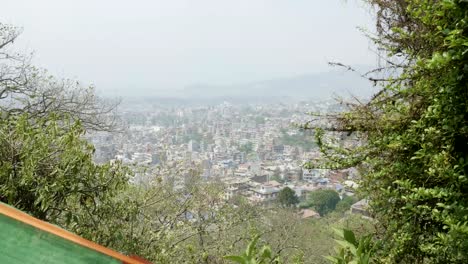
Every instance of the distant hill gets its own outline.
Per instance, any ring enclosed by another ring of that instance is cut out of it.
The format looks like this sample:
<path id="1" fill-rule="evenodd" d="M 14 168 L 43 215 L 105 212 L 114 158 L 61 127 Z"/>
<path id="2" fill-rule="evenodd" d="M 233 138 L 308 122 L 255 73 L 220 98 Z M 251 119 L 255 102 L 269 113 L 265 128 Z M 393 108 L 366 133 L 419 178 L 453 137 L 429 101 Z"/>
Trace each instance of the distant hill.
<path id="1" fill-rule="evenodd" d="M 288 78 L 280 78 L 262 81 L 223 86 L 203 84 L 190 85 L 179 91 L 176 96 L 183 98 L 203 99 L 216 98 L 246 98 L 251 97 L 255 98 L 268 97 L 286 97 L 292 99 L 326 99 L 336 95 L 343 97 L 348 97 L 352 95 L 360 97 L 368 97 L 373 94 L 376 90 L 369 81 L 365 80 L 355 73 L 342 71 L 331 71 L 331 72 L 301 75 Z"/>

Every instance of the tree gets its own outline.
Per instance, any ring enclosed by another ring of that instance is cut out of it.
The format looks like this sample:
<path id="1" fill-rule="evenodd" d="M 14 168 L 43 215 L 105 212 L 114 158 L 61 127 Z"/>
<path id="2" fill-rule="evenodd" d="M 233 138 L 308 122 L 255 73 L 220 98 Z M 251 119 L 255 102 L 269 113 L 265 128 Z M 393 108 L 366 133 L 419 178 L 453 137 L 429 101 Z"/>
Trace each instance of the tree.
<path id="1" fill-rule="evenodd" d="M 337 204 L 335 210 L 339 212 L 344 212 L 350 209 L 352 205 L 358 201 L 359 200 L 355 198 L 357 197 L 351 196 L 344 196 Z"/>
<path id="2" fill-rule="evenodd" d="M 33 124 L 29 116 L 22 115 L 0 120 L 0 201 L 16 207 L 42 220 L 50 222 L 105 245 L 114 245 L 125 230 L 129 219 L 134 217 L 134 202 L 122 195 L 128 187 L 128 179 L 129 171 L 119 163 L 98 165 L 92 161 L 93 147 L 81 137 L 84 131 L 79 122 L 67 121 L 65 117 L 52 117 L 35 119 Z"/>
<path id="3" fill-rule="evenodd" d="M 363 172 L 360 187 L 364 195 L 368 196 L 373 215 L 378 221 L 381 231 L 377 235 L 383 243 L 376 258 L 385 263 L 468 263 L 468 195 L 467 163 L 468 121 L 468 76 L 467 72 L 468 58 L 467 48 L 468 44 L 468 2 L 460 0 L 437 1 L 433 0 L 408 0 L 404 1 L 382 0 L 369 0 L 377 11 L 377 35 L 372 38 L 381 52 L 381 58 L 387 65 L 363 76 L 380 85 L 381 89 L 367 102 L 346 103 L 348 110 L 344 113 L 329 115 L 329 126 L 318 128 L 316 135 L 321 151 L 328 160 L 327 164 L 314 164 L 314 166 L 347 167 L 357 166 Z M 352 134 L 361 139 L 362 145 L 351 149 L 338 148 L 326 144 L 324 139 L 327 135 L 327 130 L 340 131 L 348 135 Z M 374 73 L 384 71 L 380 76 Z"/>
<path id="4" fill-rule="evenodd" d="M 299 203 L 299 199 L 295 193 L 291 188 L 287 187 L 284 187 L 279 193 L 277 199 L 277 201 L 281 206 L 286 207 L 292 207 Z"/>
<path id="5" fill-rule="evenodd" d="M 31 55 L 26 55 L 15 52 L 12 46 L 15 41 L 21 34 L 21 30 L 13 26 L 0 23 L 0 111 L 3 118 L 11 116 L 21 115 L 27 113 L 30 118 L 45 117 L 51 113 L 58 113 L 63 115 L 67 115 L 75 120 L 80 120 L 84 128 L 93 130 L 110 131 L 116 129 L 118 121 L 115 111 L 119 101 L 104 100 L 95 95 L 95 90 L 93 86 L 86 87 L 80 84 L 78 81 L 66 79 L 59 79 L 49 75 L 45 70 L 39 69 L 30 64 Z"/>
<path id="6" fill-rule="evenodd" d="M 243 246 L 232 251 L 229 255 L 239 255 L 247 245 L 250 238 L 260 234 L 259 244 L 267 243 L 271 251 L 271 256 L 275 257 L 278 262 L 283 263 L 305 263 L 324 264 L 329 262 L 322 256 L 330 254 L 335 243 L 333 229 L 346 229 L 351 230 L 358 237 L 365 236 L 373 227 L 372 223 L 367 220 L 355 215 L 344 216 L 336 214 L 329 214 L 319 219 L 302 219 L 294 212 L 288 209 L 280 208 L 275 208 L 272 210 L 266 210 L 259 213 L 265 218 L 262 222 L 262 217 L 251 223 L 254 228 L 247 237 L 247 240 L 242 243 Z M 249 254 L 257 257 L 262 254 Z"/>
<path id="7" fill-rule="evenodd" d="M 332 211 L 336 208 L 336 206 L 340 200 L 339 194 L 336 191 L 332 190 L 319 190 L 311 192 L 308 196 L 308 199 L 306 203 L 305 202 L 305 207 L 311 207 L 313 208 L 322 216 Z"/>

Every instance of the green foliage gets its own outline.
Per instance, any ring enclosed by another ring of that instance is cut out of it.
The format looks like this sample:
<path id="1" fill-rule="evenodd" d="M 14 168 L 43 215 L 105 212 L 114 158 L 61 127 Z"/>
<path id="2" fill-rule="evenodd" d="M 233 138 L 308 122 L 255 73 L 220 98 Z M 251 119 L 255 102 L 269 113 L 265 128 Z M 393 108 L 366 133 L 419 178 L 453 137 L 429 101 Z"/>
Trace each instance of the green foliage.
<path id="1" fill-rule="evenodd" d="M 262 234 L 261 239 L 270 246 L 273 256 L 278 256 L 282 263 L 299 263 L 324 264 L 329 262 L 322 256 L 334 254 L 333 248 L 335 244 L 333 228 L 340 229 L 351 229 L 358 237 L 373 230 L 373 224 L 368 220 L 355 215 L 347 215 L 343 217 L 343 214 L 330 213 L 319 219 L 301 219 L 296 212 L 286 209 L 279 208 L 269 211 L 265 211 L 261 213 L 262 217 L 253 222 L 258 234 Z"/>
<path id="2" fill-rule="evenodd" d="M 133 204 L 119 194 L 127 188 L 128 171 L 118 163 L 101 165 L 97 165 L 92 161 L 93 147 L 81 137 L 84 131 L 78 122 L 69 122 L 67 118 L 52 116 L 47 118 L 35 119 L 33 123 L 27 114 L 13 118 L 0 120 L 0 200 L 26 212 L 42 220 L 51 222 L 105 245 L 112 245 L 121 234 L 121 230 L 125 224 L 125 219 L 132 218 Z"/>
<path id="3" fill-rule="evenodd" d="M 145 257 L 157 263 L 216 263 L 221 260 L 222 256 L 229 254 L 232 250 L 238 250 L 243 242 L 247 240 L 249 236 L 248 232 L 250 222 L 257 217 L 256 212 L 247 204 L 240 202 L 236 208 L 223 199 L 224 189 L 221 185 L 203 182 L 200 177 L 196 176 L 181 190 L 175 190 L 168 184 L 164 182 L 155 183 L 150 188 L 143 192 L 141 211 L 141 218 L 135 224 L 139 231 L 134 234 L 141 239 L 141 245 L 140 251 Z"/>
<path id="4" fill-rule="evenodd" d="M 272 252 L 270 246 L 264 245 L 260 250 L 257 248 L 257 244 L 260 237 L 256 235 L 252 240 L 245 251 L 242 255 L 235 255 L 225 256 L 224 258 L 233 262 L 241 264 L 256 264 L 277 263 L 281 263 L 277 259 L 272 257 Z"/>
<path id="5" fill-rule="evenodd" d="M 352 205 L 358 201 L 358 200 L 356 197 L 352 196 L 344 196 L 342 200 L 340 200 L 336 206 L 335 210 L 339 212 L 344 212 L 350 209 Z"/>
<path id="6" fill-rule="evenodd" d="M 281 177 L 281 172 L 280 174 L 279 168 L 277 172 L 276 168 L 273 174 L 270 178 L 271 181 L 276 181 L 280 183 L 284 183 L 287 181 Z"/>
<path id="7" fill-rule="evenodd" d="M 310 135 L 311 134 L 304 131 L 300 131 L 298 134 L 290 135 L 285 132 L 287 131 L 282 131 L 282 135 L 280 139 L 280 141 L 282 144 L 291 146 L 300 147 L 307 151 L 309 151 L 317 146 L 315 142 L 311 139 Z"/>
<path id="8" fill-rule="evenodd" d="M 295 193 L 291 188 L 288 187 L 284 187 L 279 193 L 277 199 L 277 201 L 281 206 L 286 207 L 290 207 L 294 206 L 299 203 L 299 199 Z"/>
<path id="9" fill-rule="evenodd" d="M 301 207 L 311 207 L 315 210 L 322 216 L 334 210 L 340 201 L 339 195 L 336 191 L 332 190 L 318 190 L 310 193 L 307 200 Z"/>
<path id="10" fill-rule="evenodd" d="M 338 245 L 335 256 L 326 256 L 325 258 L 332 263 L 337 264 L 369 264 L 374 250 L 374 245 L 372 241 L 372 237 L 369 235 L 362 237 L 358 241 L 353 231 L 346 229 L 339 230 L 334 228 L 335 233 L 339 236 L 340 239 L 335 241 Z"/>
<path id="11" fill-rule="evenodd" d="M 327 132 L 322 129 L 317 132 L 319 146 L 329 161 L 329 166 L 338 167 L 358 166 L 362 173 L 360 187 L 363 194 L 368 196 L 373 213 L 381 225 L 382 248 L 374 260 L 385 263 L 468 263 L 468 175 L 468 2 L 461 0 L 411 0 L 403 1 L 381 0 L 370 0 L 377 10 L 378 35 L 372 39 L 384 53 L 391 69 L 396 69 L 396 74 L 382 83 L 382 90 L 366 103 L 349 104 L 350 110 L 334 117 L 333 131 L 340 131 L 358 136 L 366 144 L 353 150 L 337 148 L 326 143 Z"/>

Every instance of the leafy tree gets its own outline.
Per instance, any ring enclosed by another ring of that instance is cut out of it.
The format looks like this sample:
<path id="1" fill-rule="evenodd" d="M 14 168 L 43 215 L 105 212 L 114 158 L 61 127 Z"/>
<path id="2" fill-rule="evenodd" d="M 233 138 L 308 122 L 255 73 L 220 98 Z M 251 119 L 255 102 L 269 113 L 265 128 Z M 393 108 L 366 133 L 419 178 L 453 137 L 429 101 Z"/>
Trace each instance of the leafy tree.
<path id="1" fill-rule="evenodd" d="M 282 144 L 296 147 L 300 147 L 308 151 L 309 151 L 317 146 L 310 134 L 309 131 L 299 131 L 298 134 L 290 135 L 287 132 L 287 130 L 280 131 L 282 134 L 280 139 L 279 139 Z"/>
<path id="2" fill-rule="evenodd" d="M 68 121 L 65 117 L 58 117 L 54 116 L 37 119 L 32 124 L 30 116 L 25 115 L 0 120 L 0 200 L 26 212 L 38 218 L 58 225 L 105 245 L 111 245 L 116 242 L 125 227 L 126 220 L 133 217 L 133 202 L 119 194 L 127 189 L 128 175 L 129 171 L 119 163 L 98 165 L 92 161 L 93 147 L 81 137 L 84 131 L 79 122 Z"/>
<path id="3" fill-rule="evenodd" d="M 329 161 L 326 166 L 339 168 L 356 166 L 362 171 L 361 191 L 368 196 L 373 213 L 381 225 L 378 237 L 382 238 L 382 249 L 378 251 L 378 260 L 384 263 L 468 263 L 468 181 L 467 177 L 468 167 L 467 143 L 468 139 L 468 34 L 468 2 L 463 0 L 407 0 L 403 1 L 383 0 L 369 0 L 377 11 L 377 35 L 372 38 L 382 52 L 382 58 L 387 64 L 385 75 L 371 75 L 379 70 L 364 75 L 374 82 L 381 84 L 381 90 L 368 101 L 348 104 L 349 109 L 344 113 L 327 116 L 332 121 L 326 129 L 352 134 L 361 139 L 362 145 L 351 149 L 342 149 L 326 144 L 325 138 L 330 134 L 321 128 L 316 135 L 320 148 Z"/>
<path id="4" fill-rule="evenodd" d="M 295 193 L 295 191 L 288 187 L 284 187 L 279 193 L 277 199 L 277 201 L 281 206 L 286 207 L 290 207 L 294 206 L 299 203 L 299 199 Z"/>
<path id="5" fill-rule="evenodd" d="M 271 248 L 272 256 L 274 256 L 283 263 L 299 263 L 324 264 L 329 262 L 322 256 L 333 254 L 333 247 L 335 244 L 333 228 L 340 229 L 348 229 L 353 231 L 359 237 L 364 236 L 371 230 L 373 230 L 373 226 L 370 221 L 355 215 L 348 215 L 343 217 L 343 215 L 331 213 L 319 219 L 301 219 L 296 213 L 288 209 L 278 208 L 271 210 L 264 210 L 260 213 L 261 217 L 250 223 L 250 227 L 254 227 L 261 236 L 261 240 Z M 243 242 L 241 247 L 231 251 L 230 255 L 237 255 L 246 247 L 252 235 L 250 235 Z"/>
<path id="6" fill-rule="evenodd" d="M 244 144 L 239 147 L 239 151 L 243 152 L 247 154 L 251 153 L 252 151 L 253 153 L 253 143 L 251 142 L 249 142 Z"/>
<path id="7" fill-rule="evenodd" d="M 350 209 L 352 205 L 358 201 L 356 197 L 352 196 L 344 196 L 338 203 L 335 210 L 339 212 L 344 212 Z"/>
<path id="8" fill-rule="evenodd" d="M 322 216 L 334 210 L 335 210 L 336 206 L 340 200 L 339 194 L 336 191 L 332 190 L 319 190 L 311 192 L 308 196 L 308 199 L 304 205 L 302 206 L 305 207 L 311 207 L 313 208 Z"/>
<path id="9" fill-rule="evenodd" d="M 218 263 L 222 261 L 222 257 L 242 248 L 250 240 L 249 226 L 254 224 L 261 216 L 262 210 L 257 210 L 249 204 L 241 201 L 234 206 L 223 199 L 225 188 L 221 183 L 203 181 L 201 177 L 195 174 L 179 188 L 174 188 L 173 183 L 162 179 L 170 175 L 184 175 L 186 167 L 182 165 L 171 168 L 166 167 L 154 172 L 154 180 L 144 186 L 135 186 L 132 192 L 126 192 L 134 200 L 138 202 L 137 215 L 128 227 L 124 231 L 136 239 L 126 247 L 132 249 L 127 251 L 137 254 L 156 263 Z"/>
<path id="10" fill-rule="evenodd" d="M 272 176 L 271 175 L 270 180 L 280 182 L 278 183 L 282 183 L 286 182 L 286 180 L 282 178 L 280 172 L 276 173 L 274 172 Z"/>

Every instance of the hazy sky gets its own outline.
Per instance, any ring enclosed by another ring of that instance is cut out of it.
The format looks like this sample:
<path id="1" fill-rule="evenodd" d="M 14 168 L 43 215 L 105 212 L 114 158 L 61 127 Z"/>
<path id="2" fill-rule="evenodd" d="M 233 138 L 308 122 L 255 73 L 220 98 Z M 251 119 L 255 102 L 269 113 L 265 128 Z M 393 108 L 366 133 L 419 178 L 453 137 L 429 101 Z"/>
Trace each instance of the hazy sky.
<path id="1" fill-rule="evenodd" d="M 375 58 L 369 47 L 369 41 L 358 31 L 357 26 L 372 28 L 372 22 L 369 14 L 358 0 L 170 0 L 134 1 L 102 0 L 1 0 L 0 20 L 5 23 L 11 23 L 24 28 L 17 46 L 35 52 L 35 63 L 62 77 L 70 77 L 95 84 L 102 91 L 158 91 L 181 88 L 187 85 L 200 83 L 217 84 L 238 83 L 317 72 L 328 71 L 327 61 L 337 60 L 350 64 L 375 64 Z"/>

